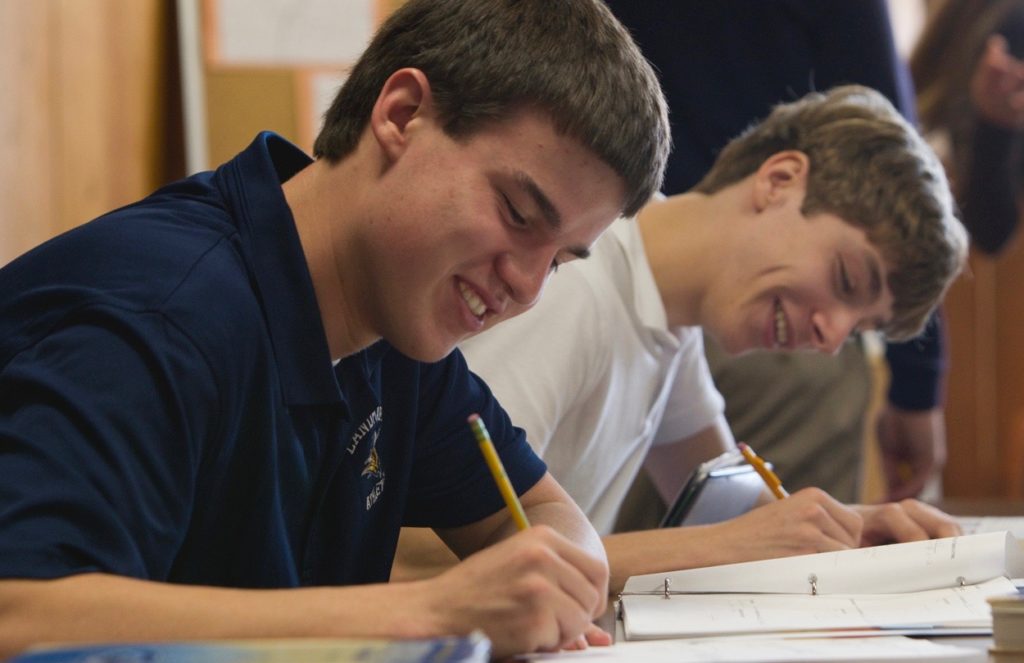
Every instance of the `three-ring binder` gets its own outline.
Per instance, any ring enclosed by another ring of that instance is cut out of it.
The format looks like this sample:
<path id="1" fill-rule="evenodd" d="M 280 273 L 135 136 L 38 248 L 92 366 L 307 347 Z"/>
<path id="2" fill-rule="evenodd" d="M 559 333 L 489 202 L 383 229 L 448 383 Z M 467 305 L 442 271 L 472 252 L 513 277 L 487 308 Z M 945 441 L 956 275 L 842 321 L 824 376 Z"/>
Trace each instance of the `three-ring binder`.
<path id="1" fill-rule="evenodd" d="M 671 589 L 671 578 L 667 575 L 663 580 L 663 589 L 647 591 L 623 591 L 618 593 L 616 597 L 620 600 L 625 596 L 661 596 L 667 600 L 674 595 L 729 594 L 740 594 L 745 593 L 760 594 L 764 592 L 738 592 L 733 590 L 723 591 L 691 590 L 693 591 Z M 815 596 L 819 595 L 817 574 L 812 573 L 807 576 L 809 595 Z M 952 588 L 963 588 L 967 586 L 966 578 L 961 575 L 956 578 Z"/>

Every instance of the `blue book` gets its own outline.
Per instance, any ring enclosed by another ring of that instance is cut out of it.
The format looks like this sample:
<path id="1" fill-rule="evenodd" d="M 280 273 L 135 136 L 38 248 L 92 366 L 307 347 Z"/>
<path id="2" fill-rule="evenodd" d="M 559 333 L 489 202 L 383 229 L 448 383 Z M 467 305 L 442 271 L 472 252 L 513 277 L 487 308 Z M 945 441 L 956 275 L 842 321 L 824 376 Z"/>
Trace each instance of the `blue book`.
<path id="1" fill-rule="evenodd" d="M 58 646 L 34 649 L 10 659 L 7 663 L 349 663 L 488 663 L 490 655 L 490 642 L 480 631 L 465 637 L 448 637 L 419 640 L 331 639 L 269 639 L 181 642 L 118 643 Z"/>

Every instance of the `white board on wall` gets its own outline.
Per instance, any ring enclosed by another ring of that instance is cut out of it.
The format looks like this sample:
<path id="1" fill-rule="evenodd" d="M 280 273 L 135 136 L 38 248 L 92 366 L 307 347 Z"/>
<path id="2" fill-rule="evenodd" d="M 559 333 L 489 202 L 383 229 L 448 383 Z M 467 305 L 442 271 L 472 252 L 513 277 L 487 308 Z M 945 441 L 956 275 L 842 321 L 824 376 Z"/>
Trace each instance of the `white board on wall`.
<path id="1" fill-rule="evenodd" d="M 299 66 L 348 64 L 357 59 L 372 37 L 375 24 L 375 0 L 214 0 L 210 18 L 215 35 L 210 55 L 213 60 L 222 65 Z"/>

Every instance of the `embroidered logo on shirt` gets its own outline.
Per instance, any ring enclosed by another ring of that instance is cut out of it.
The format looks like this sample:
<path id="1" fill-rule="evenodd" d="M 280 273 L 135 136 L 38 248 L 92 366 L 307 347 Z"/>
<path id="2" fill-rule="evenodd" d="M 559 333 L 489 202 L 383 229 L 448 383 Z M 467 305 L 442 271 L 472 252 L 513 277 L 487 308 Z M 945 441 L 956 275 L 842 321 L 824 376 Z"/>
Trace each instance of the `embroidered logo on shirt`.
<path id="1" fill-rule="evenodd" d="M 378 405 L 362 423 L 358 426 L 356 430 L 352 435 L 350 443 L 346 448 L 347 452 L 351 455 L 357 450 L 361 442 L 369 432 L 379 425 L 382 419 L 382 406 Z M 374 447 L 376 442 L 376 437 L 374 437 Z"/>
<path id="2" fill-rule="evenodd" d="M 380 460 L 374 443 L 374 446 L 371 450 L 369 455 L 364 464 L 364 467 L 361 474 L 364 477 L 377 478 L 383 475 Z M 376 442 L 376 434 L 375 436 L 374 442 Z"/>
<path id="3" fill-rule="evenodd" d="M 382 406 L 378 405 L 358 427 L 352 436 L 350 444 L 347 448 L 348 454 L 354 454 L 362 442 L 369 435 L 369 449 L 361 473 L 361 477 L 367 480 L 364 484 L 368 490 L 365 497 L 365 507 L 368 512 L 377 502 L 383 493 L 385 485 L 385 471 L 378 452 L 376 446 L 380 436 L 382 423 Z"/>
<path id="4" fill-rule="evenodd" d="M 379 456 L 375 447 L 371 451 L 364 465 L 362 476 L 377 480 L 370 491 L 366 498 L 366 511 L 370 510 L 380 497 L 383 492 L 385 483 L 385 473 L 381 465 Z"/>

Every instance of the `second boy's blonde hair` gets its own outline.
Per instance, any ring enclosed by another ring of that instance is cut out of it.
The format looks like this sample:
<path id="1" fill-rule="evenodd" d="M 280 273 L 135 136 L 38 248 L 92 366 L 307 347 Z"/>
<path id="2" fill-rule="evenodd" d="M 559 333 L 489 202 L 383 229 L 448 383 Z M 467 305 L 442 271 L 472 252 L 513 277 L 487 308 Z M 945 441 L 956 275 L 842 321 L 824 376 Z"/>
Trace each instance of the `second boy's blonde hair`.
<path id="1" fill-rule="evenodd" d="M 801 210 L 805 216 L 828 212 L 865 231 L 868 240 L 881 253 L 888 269 L 887 284 L 894 297 L 893 317 L 884 331 L 890 339 L 901 340 L 917 335 L 964 264 L 968 245 L 967 233 L 958 218 L 942 164 L 919 134 L 880 93 L 862 86 L 841 86 L 824 93 L 812 93 L 796 101 L 776 106 L 765 120 L 755 125 L 729 143 L 694 191 L 713 193 L 754 173 L 769 156 L 788 149 L 803 152 L 809 160 L 806 196 Z"/>

